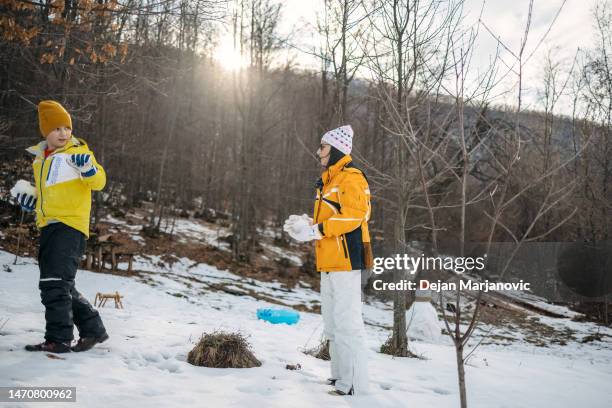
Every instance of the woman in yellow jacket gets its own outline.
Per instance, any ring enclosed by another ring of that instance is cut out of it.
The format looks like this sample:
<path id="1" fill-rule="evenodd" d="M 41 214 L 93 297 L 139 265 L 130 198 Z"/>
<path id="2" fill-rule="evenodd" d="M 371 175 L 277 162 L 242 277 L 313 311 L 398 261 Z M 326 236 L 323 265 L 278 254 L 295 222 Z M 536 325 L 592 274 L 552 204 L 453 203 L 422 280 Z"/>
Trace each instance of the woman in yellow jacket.
<path id="1" fill-rule="evenodd" d="M 284 229 L 293 238 L 302 242 L 315 240 L 316 264 L 321 276 L 321 302 L 325 336 L 329 341 L 331 361 L 331 377 L 328 383 L 336 388 L 331 393 L 338 395 L 360 394 L 367 392 L 368 379 L 365 337 L 361 306 L 361 270 L 371 267 L 372 259 L 368 222 L 371 213 L 369 184 L 363 173 L 353 166 L 351 155 L 353 132 L 351 127 L 347 125 L 323 134 L 320 147 L 317 153 L 324 170 L 317 184 L 314 217 L 292 215 L 285 223 Z"/>

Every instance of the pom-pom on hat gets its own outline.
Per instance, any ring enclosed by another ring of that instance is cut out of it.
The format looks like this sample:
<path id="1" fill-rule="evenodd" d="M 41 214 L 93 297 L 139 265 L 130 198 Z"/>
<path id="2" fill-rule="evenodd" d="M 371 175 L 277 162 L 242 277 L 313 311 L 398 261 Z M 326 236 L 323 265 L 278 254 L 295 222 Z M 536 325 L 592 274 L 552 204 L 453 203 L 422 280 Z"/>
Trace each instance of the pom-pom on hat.
<path id="1" fill-rule="evenodd" d="M 326 143 L 334 147 L 339 150 L 343 153 L 347 155 L 351 153 L 352 148 L 353 130 L 350 125 L 346 125 L 329 131 L 324 134 L 321 140 L 322 143 Z"/>

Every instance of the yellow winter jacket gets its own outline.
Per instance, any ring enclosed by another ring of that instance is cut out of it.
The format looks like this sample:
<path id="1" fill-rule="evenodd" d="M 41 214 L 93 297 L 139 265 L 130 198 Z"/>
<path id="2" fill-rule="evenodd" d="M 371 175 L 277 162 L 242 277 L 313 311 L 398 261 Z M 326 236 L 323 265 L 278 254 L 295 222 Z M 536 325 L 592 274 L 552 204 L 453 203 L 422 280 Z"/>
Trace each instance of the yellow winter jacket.
<path id="1" fill-rule="evenodd" d="M 27 149 L 27 151 L 35 155 L 33 166 L 35 185 L 37 191 L 36 216 L 36 224 L 39 229 L 44 227 L 51 222 L 61 222 L 82 232 L 85 236 L 89 238 L 89 223 L 91 207 L 91 190 L 97 191 L 102 190 L 106 182 L 106 175 L 104 170 L 96 161 L 84 140 L 72 137 L 63 148 L 56 149 L 46 159 L 44 153 L 47 145 L 45 140 L 40 143 Z M 72 154 L 83 154 L 90 154 L 97 169 L 97 173 L 90 177 L 83 177 L 80 172 L 68 163 Z"/>
<path id="2" fill-rule="evenodd" d="M 318 185 L 313 219 L 323 238 L 315 242 L 316 263 L 318 272 L 350 271 L 370 268 L 372 263 L 372 256 L 368 223 L 371 214 L 370 193 L 368 183 L 363 173 L 352 165 L 352 158 L 347 154 L 323 173 Z"/>

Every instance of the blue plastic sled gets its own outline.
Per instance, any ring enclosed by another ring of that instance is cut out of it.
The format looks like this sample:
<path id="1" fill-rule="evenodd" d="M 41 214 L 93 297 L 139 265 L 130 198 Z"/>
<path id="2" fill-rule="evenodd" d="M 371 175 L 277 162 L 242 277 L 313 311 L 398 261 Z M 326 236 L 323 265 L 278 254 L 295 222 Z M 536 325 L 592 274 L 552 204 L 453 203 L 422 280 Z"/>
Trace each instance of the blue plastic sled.
<path id="1" fill-rule="evenodd" d="M 257 317 L 258 319 L 267 321 L 273 324 L 285 323 L 289 325 L 295 324 L 299 321 L 300 317 L 299 313 L 295 311 L 291 310 L 283 309 L 257 309 Z"/>

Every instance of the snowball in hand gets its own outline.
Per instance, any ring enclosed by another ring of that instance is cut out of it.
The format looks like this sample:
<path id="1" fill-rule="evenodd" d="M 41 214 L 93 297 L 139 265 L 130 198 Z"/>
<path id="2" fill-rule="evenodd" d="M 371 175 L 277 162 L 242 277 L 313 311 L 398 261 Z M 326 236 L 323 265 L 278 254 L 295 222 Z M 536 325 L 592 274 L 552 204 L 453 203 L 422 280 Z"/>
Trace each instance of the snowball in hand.
<path id="1" fill-rule="evenodd" d="M 14 187 L 10 190 L 10 193 L 12 197 L 17 198 L 17 195 L 21 194 L 25 194 L 30 195 L 35 197 L 37 196 L 35 187 L 31 185 L 28 181 L 22 180 L 18 180 Z"/>

